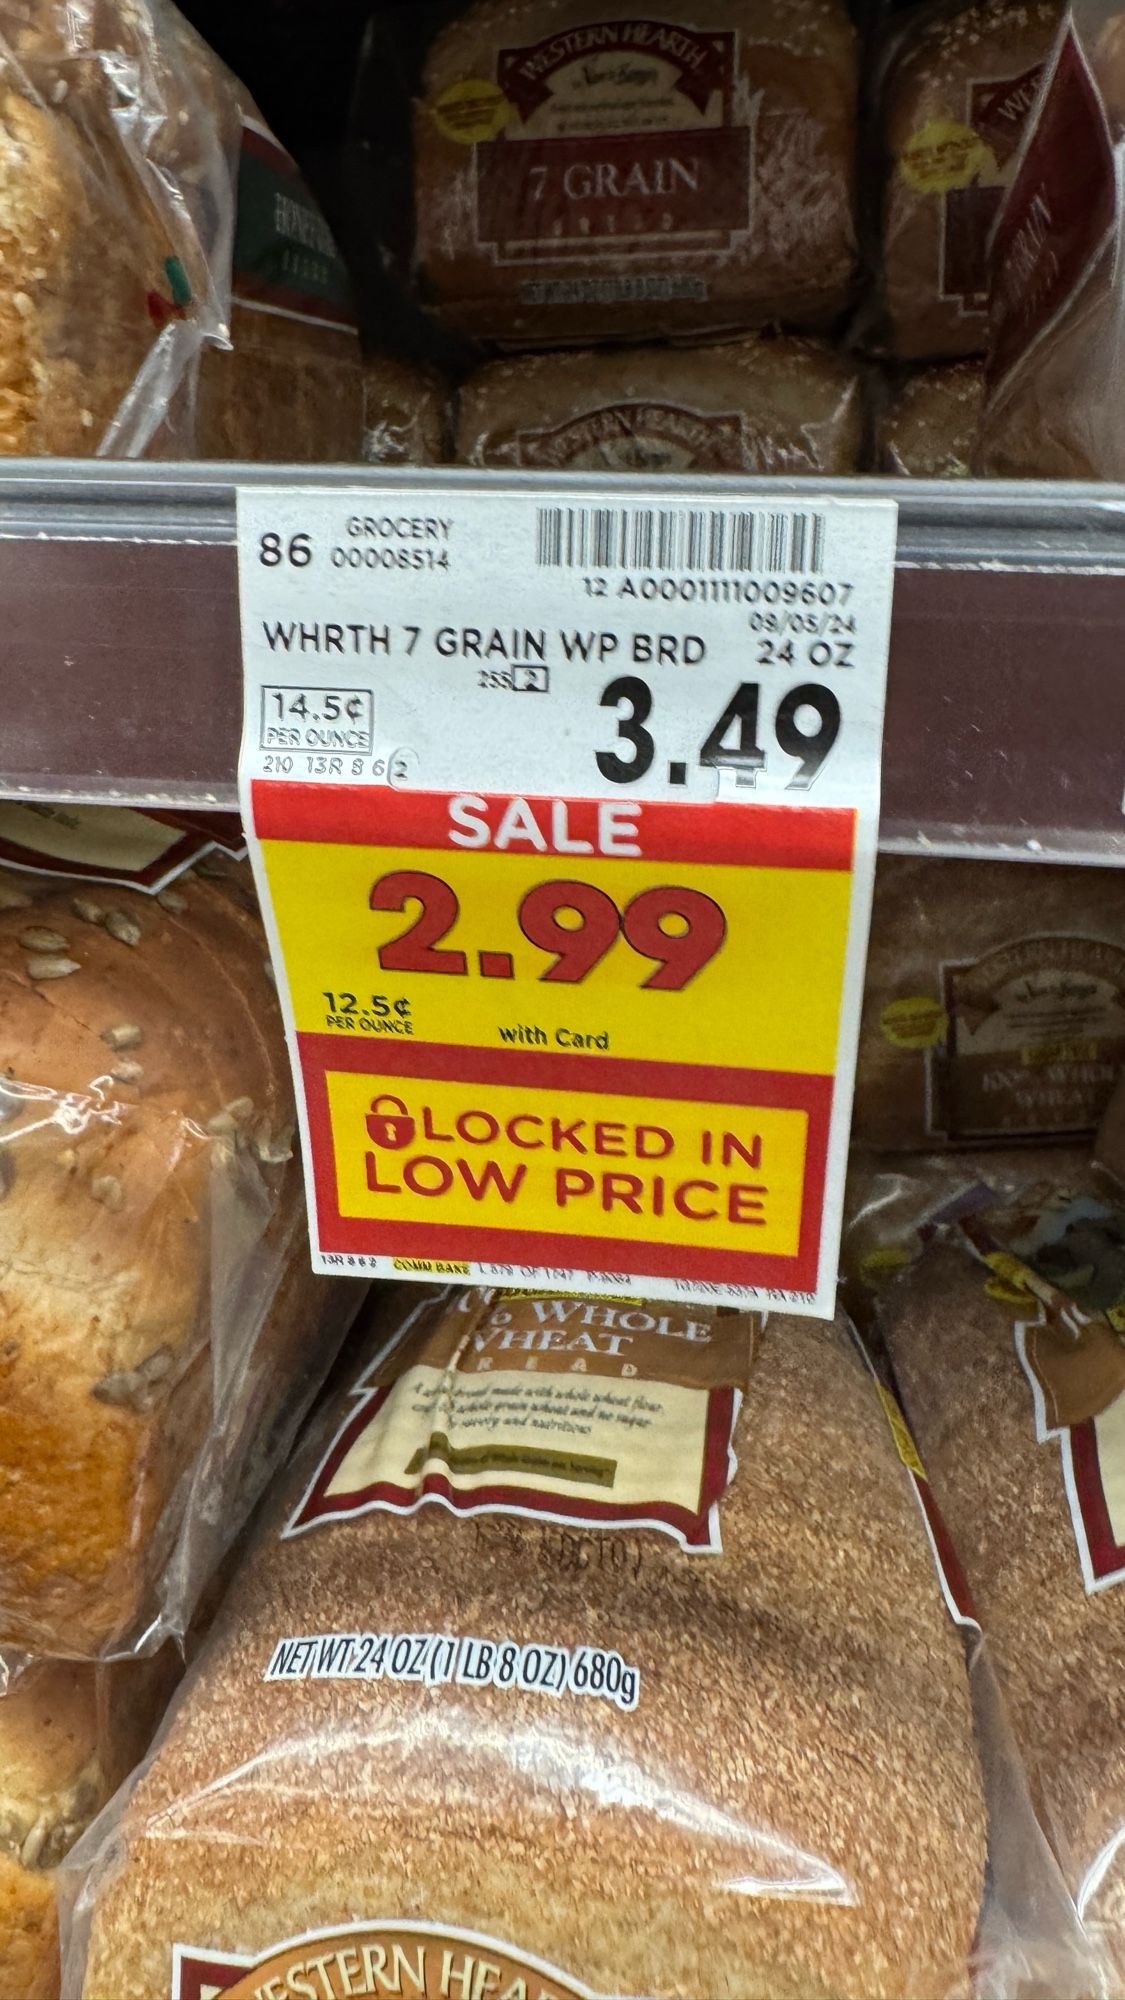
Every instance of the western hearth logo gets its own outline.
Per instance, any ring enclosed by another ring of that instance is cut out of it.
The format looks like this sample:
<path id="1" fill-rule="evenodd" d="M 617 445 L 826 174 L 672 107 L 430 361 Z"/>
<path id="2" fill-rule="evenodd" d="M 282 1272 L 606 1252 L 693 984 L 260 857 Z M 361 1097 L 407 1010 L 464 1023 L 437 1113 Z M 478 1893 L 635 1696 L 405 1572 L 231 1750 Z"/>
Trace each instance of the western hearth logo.
<path id="1" fill-rule="evenodd" d="M 170 2000 L 591 2000 L 589 1990 L 543 1963 L 481 1935 L 419 1924 L 357 1924 L 334 1931 L 311 1933 L 271 1949 L 257 1960 L 176 1945 Z"/>
<path id="2" fill-rule="evenodd" d="M 683 26 L 639 17 L 579 26 L 530 46 L 500 51 L 497 78 L 506 98 L 516 106 L 522 119 L 527 120 L 551 96 L 552 78 L 571 65 L 609 55 L 630 58 L 657 58 L 677 69 L 677 88 L 702 114 L 715 90 L 728 91 L 732 72 L 734 36 L 730 33 L 701 34 Z"/>

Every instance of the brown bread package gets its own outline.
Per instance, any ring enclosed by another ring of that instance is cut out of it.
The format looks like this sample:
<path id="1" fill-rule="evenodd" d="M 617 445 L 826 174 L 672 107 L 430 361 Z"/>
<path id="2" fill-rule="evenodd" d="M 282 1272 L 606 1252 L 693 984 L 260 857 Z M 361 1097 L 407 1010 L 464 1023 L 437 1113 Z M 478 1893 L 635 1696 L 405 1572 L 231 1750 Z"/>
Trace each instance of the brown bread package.
<path id="1" fill-rule="evenodd" d="M 909 25 L 896 27 L 882 83 L 885 184 L 883 194 L 883 287 L 889 350 L 903 358 L 950 357 L 983 353 L 988 340 L 989 240 L 1059 21 L 1058 0 L 981 0 L 969 5 L 945 4 L 920 9 Z"/>
<path id="2" fill-rule="evenodd" d="M 362 378 L 346 276 L 324 220 L 243 90 L 166 0 L 0 0 L 0 172 L 6 245 L 0 288 L 0 451 L 17 454 L 359 459 L 362 433 Z"/>
<path id="3" fill-rule="evenodd" d="M 416 261 L 425 298 L 448 324 L 471 336 L 515 345 L 562 344 L 753 326 L 780 320 L 807 327 L 826 324 L 847 300 L 855 261 L 854 178 L 857 78 L 856 36 L 842 0 L 676 0 L 657 14 L 615 13 L 597 0 L 477 0 L 435 37 L 425 64 L 415 115 Z"/>
<path id="4" fill-rule="evenodd" d="M 1005 1145 L 1015 1140 L 1092 1138 L 1125 1055 L 1125 874 L 1118 870 L 1049 865 L 884 856 L 879 861 L 861 1028 L 853 1129 L 857 1141 L 873 1149 L 926 1151 L 945 1144 Z"/>
<path id="5" fill-rule="evenodd" d="M 988 388 L 979 458 L 981 470 L 1004 476 L 1088 479 L 1125 478 L 1125 423 L 1119 387 L 1125 366 L 1125 318 L 1121 250 L 1125 216 L 1121 191 L 1121 160 L 1125 131 L 1125 13 L 1105 0 L 1082 0 L 1065 17 L 1017 179 L 1005 201 L 994 241 Z"/>
<path id="6" fill-rule="evenodd" d="M 404 361 L 387 353 L 367 356 L 364 368 L 364 460 L 369 464 L 426 466 L 445 463 L 448 457 L 449 387 L 436 370 L 419 363 Z"/>
<path id="7" fill-rule="evenodd" d="M 983 364 L 968 360 L 919 370 L 887 390 L 877 423 L 880 470 L 892 475 L 919 478 L 966 478 L 972 473 L 984 388 Z"/>
<path id="8" fill-rule="evenodd" d="M 214 856 L 155 898 L 122 886 L 11 873 L 0 879 L 0 1645 L 77 1657 L 109 1657 L 183 1634 L 196 1596 L 288 1447 L 301 1416 L 328 1367 L 363 1288 L 311 1276 L 285 1041 L 248 869 Z"/>
<path id="9" fill-rule="evenodd" d="M 966 1572 L 992 1651 L 1042 1820 L 1089 1933 L 1125 1980 L 1125 1400 L 1125 1214 L 1093 1192 L 1063 1192 L 1058 1182 L 1027 1186 L 1009 1207 L 966 1216 L 952 1241 L 934 1243 L 887 1297 L 886 1336 L 914 1434 Z"/>
<path id="10" fill-rule="evenodd" d="M 755 474 L 847 473 L 858 470 L 864 423 L 856 368 L 823 344 L 798 338 L 759 338 L 694 349 L 643 348 L 544 354 L 495 362 L 479 370 L 461 390 L 456 456 L 464 464 L 544 469 L 655 472 L 709 471 Z"/>
<path id="11" fill-rule="evenodd" d="M 986 1865 L 985 1809 L 962 1636 L 943 1599 L 916 1497 L 870 1371 L 845 1324 L 777 1319 L 761 1332 L 740 1316 L 701 1308 L 456 1292 L 412 1303 L 401 1344 L 374 1360 L 297 1460 L 146 1772 L 74 1854 L 64 1961 L 73 2000 L 250 2000 L 254 1995 L 465 1994 L 802 1996 L 862 2000 L 959 1992 L 976 1933 Z"/>

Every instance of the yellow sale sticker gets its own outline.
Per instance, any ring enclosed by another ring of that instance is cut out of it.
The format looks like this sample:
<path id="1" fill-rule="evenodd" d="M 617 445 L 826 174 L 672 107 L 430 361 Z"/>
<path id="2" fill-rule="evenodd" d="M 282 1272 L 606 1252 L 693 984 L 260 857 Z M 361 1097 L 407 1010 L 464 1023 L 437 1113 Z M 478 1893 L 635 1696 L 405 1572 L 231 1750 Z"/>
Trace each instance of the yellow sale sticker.
<path id="1" fill-rule="evenodd" d="M 738 804 L 629 806 L 284 786 L 254 785 L 255 825 L 288 980 L 306 1095 L 321 1247 L 345 1262 L 377 1245 L 415 1276 L 465 1262 L 518 1269 L 597 1269 L 720 1286 L 815 1290 L 829 1120 L 850 914 L 854 815 L 834 809 L 802 813 Z M 498 832 L 524 829 L 508 846 L 458 844 L 482 825 Z M 785 951 L 762 949 L 784 934 Z"/>

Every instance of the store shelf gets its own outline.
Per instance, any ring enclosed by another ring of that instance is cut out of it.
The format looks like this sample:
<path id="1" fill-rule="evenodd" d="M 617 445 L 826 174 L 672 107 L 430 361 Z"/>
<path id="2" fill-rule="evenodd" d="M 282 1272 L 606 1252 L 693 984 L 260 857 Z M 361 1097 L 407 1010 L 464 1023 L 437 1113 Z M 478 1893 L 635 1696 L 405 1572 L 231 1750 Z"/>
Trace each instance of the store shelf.
<path id="1" fill-rule="evenodd" d="M 887 847 L 1074 858 L 1103 864 L 1125 859 L 1125 489 L 993 484 L 937 485 L 855 480 L 826 484 L 827 491 L 887 493 L 900 504 L 900 543 L 884 765 L 883 842 Z M 238 483 L 424 488 L 478 481 L 483 474 L 255 468 L 9 463 L 0 470 L 1 792 L 12 796 L 227 807 L 234 803 L 240 696 L 234 492 Z M 489 482 L 590 488 L 588 479 L 488 474 Z M 778 495 L 794 482 L 715 482 L 711 490 Z"/>

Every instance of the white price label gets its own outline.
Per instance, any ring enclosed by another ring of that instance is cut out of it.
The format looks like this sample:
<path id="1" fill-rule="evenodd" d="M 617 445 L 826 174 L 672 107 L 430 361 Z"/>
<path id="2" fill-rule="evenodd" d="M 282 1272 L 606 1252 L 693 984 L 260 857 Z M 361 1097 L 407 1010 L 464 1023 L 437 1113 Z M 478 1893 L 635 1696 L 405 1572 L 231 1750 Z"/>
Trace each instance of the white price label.
<path id="1" fill-rule="evenodd" d="M 315 1255 L 321 1268 L 578 1282 L 604 1294 L 650 1288 L 825 1311 L 831 1306 L 874 856 L 896 525 L 893 503 L 799 495 L 751 496 L 734 486 L 492 478 L 434 477 L 353 489 L 254 489 L 239 496 L 246 701 L 241 780 L 303 1098 Z"/>

